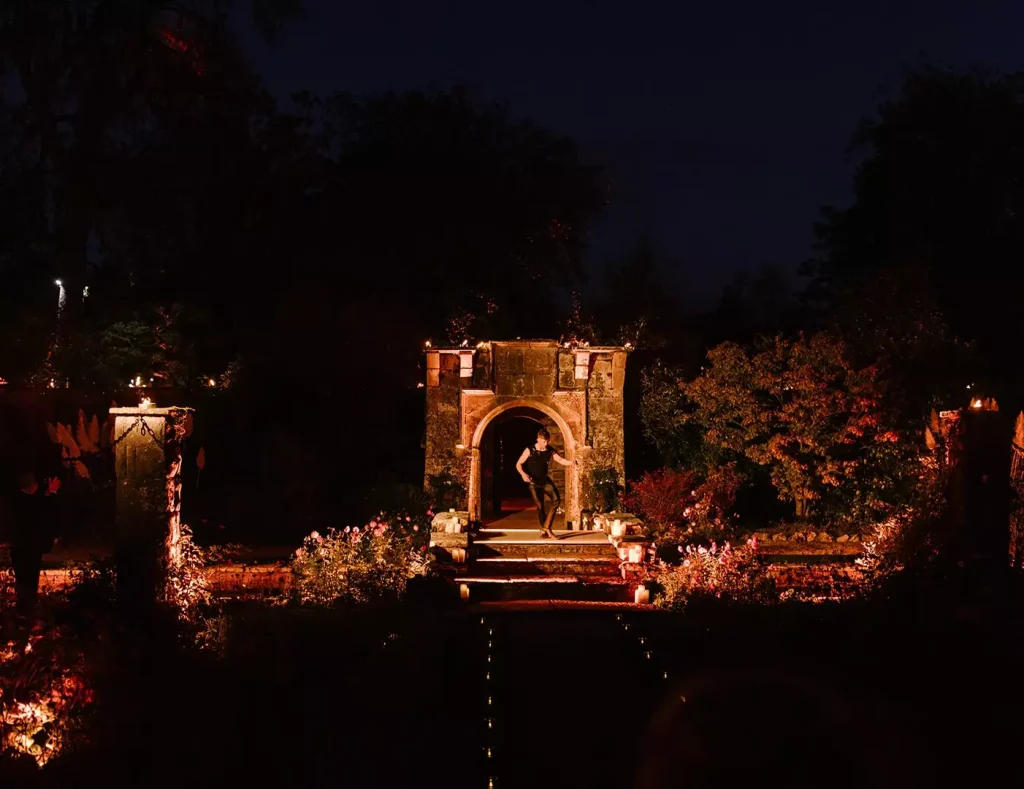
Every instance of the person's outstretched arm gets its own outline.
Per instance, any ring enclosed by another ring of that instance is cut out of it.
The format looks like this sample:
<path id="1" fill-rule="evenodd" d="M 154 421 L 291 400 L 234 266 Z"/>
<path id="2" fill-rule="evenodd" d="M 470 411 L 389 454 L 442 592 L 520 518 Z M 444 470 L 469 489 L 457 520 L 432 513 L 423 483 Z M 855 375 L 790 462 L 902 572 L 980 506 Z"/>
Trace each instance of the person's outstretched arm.
<path id="1" fill-rule="evenodd" d="M 552 454 L 552 459 L 559 464 L 563 466 L 577 465 L 579 460 L 568 460 L 561 457 L 558 453 L 553 451 Z"/>

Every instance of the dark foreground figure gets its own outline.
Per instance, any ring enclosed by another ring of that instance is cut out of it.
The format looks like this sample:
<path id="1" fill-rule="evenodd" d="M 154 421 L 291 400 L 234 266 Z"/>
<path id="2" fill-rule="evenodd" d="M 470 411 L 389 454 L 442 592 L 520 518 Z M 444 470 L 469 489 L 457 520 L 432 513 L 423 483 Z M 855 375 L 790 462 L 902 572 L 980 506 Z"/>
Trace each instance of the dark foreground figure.
<path id="1" fill-rule="evenodd" d="M 18 614 L 25 616 L 31 614 L 36 605 L 43 555 L 52 549 L 56 534 L 56 517 L 54 497 L 60 489 L 60 481 L 56 478 L 50 478 L 45 485 L 40 485 L 33 469 L 24 469 L 17 475 L 17 489 L 11 497 L 11 562 L 15 576 Z"/>

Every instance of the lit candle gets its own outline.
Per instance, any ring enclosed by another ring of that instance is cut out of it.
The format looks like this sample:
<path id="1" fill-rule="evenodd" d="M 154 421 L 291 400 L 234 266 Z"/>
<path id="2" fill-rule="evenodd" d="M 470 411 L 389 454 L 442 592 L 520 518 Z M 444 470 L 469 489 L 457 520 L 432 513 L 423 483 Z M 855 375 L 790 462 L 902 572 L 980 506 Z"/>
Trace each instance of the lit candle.
<path id="1" fill-rule="evenodd" d="M 468 585 L 464 584 L 460 584 L 460 596 L 461 600 L 465 601 L 469 600 L 470 591 Z"/>
<path id="2" fill-rule="evenodd" d="M 650 591 L 642 584 L 636 587 L 634 599 L 635 604 L 649 604 L 650 598 Z"/>
<path id="3" fill-rule="evenodd" d="M 611 531 L 612 537 L 621 537 L 625 536 L 626 532 L 626 525 L 622 523 L 617 519 L 612 522 Z"/>
<path id="4" fill-rule="evenodd" d="M 643 547 L 640 545 L 630 546 L 628 555 L 630 563 L 641 563 L 643 560 Z"/>

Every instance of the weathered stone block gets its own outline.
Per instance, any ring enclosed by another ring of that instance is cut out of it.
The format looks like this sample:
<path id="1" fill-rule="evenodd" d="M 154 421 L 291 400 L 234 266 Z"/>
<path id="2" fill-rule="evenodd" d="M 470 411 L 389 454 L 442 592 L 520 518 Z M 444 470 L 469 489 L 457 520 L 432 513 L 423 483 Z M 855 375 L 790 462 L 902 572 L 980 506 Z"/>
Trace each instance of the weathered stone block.
<path id="1" fill-rule="evenodd" d="M 612 357 L 612 387 L 613 391 L 622 392 L 625 380 L 625 366 L 626 356 L 624 352 L 615 352 Z"/>
<path id="2" fill-rule="evenodd" d="M 469 544 L 469 533 L 456 533 L 433 532 L 430 538 L 430 543 L 432 547 L 438 547 L 447 550 L 454 548 L 468 548 Z"/>

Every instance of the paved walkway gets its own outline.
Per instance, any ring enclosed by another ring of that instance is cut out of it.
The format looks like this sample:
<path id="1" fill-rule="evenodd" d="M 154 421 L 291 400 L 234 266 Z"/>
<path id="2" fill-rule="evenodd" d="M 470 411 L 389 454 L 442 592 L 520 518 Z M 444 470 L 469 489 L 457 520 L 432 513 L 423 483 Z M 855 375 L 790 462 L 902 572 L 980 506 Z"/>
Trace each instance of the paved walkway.
<path id="1" fill-rule="evenodd" d="M 538 519 L 536 507 L 531 507 L 523 510 L 516 511 L 486 522 L 486 528 L 515 529 L 527 529 L 538 530 Z M 565 529 L 565 515 L 560 513 L 555 516 L 553 523 L 553 529 L 557 531 Z"/>
<path id="2" fill-rule="evenodd" d="M 474 543 L 509 544 L 535 543 L 550 546 L 557 544 L 550 538 L 541 538 L 540 529 L 534 528 L 514 529 L 506 527 L 501 529 L 497 523 L 481 529 L 474 539 Z M 558 545 L 608 544 L 608 538 L 603 531 L 571 531 L 554 529 Z"/>

